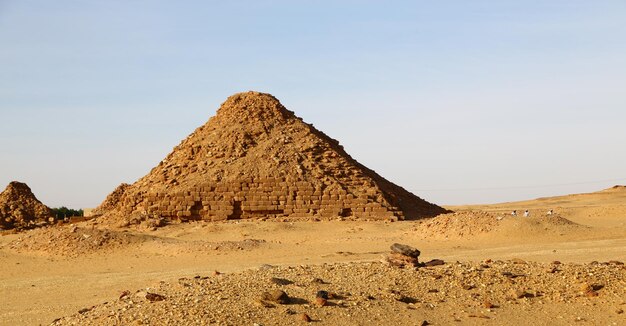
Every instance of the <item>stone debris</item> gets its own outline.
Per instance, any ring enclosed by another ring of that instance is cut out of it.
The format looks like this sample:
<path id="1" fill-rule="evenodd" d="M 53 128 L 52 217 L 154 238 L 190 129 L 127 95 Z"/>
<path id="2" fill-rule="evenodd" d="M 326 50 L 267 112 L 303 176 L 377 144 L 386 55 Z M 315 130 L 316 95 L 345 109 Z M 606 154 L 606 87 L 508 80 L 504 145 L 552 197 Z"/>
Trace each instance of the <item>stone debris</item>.
<path id="1" fill-rule="evenodd" d="M 113 230 L 105 228 L 96 228 L 94 224 L 88 225 L 80 224 L 84 226 L 66 225 L 55 227 L 39 228 L 23 232 L 19 238 L 9 243 L 7 248 L 22 252 L 45 252 L 56 256 L 75 257 L 88 254 L 113 252 L 126 247 L 150 241 L 154 242 L 165 248 L 170 247 L 177 250 L 192 252 L 211 250 L 222 251 L 230 251 L 251 250 L 265 245 L 266 241 L 259 239 L 247 239 L 236 241 L 223 241 L 215 242 L 200 240 L 189 242 L 146 237 L 141 234 L 134 234 L 118 230 Z M 219 272 L 215 271 L 212 275 L 217 276 Z"/>
<path id="2" fill-rule="evenodd" d="M 272 290 L 268 292 L 264 292 L 261 296 L 261 300 L 282 304 L 288 304 L 290 300 L 290 299 L 286 292 L 276 289 L 277 290 Z"/>
<path id="3" fill-rule="evenodd" d="M 321 307 L 326 306 L 330 296 L 328 292 L 323 290 L 319 290 L 321 291 L 317 291 L 316 296 L 316 304 Z"/>
<path id="4" fill-rule="evenodd" d="M 289 280 L 283 279 L 282 278 L 272 277 L 270 280 L 271 283 L 281 286 L 284 286 L 289 285 L 294 283 Z"/>
<path id="5" fill-rule="evenodd" d="M 445 263 L 443 260 L 439 259 L 433 259 L 427 262 L 423 263 L 423 266 L 428 267 L 430 267 L 444 265 Z"/>
<path id="6" fill-rule="evenodd" d="M 119 298 L 120 300 L 130 295 L 132 293 L 128 290 L 124 290 L 120 295 Z"/>
<path id="7" fill-rule="evenodd" d="M 402 244 L 395 243 L 390 247 L 391 251 L 389 254 L 383 256 L 383 262 L 385 262 L 392 266 L 401 268 L 410 267 L 416 267 L 420 266 L 418 258 L 420 254 L 420 251 L 410 246 Z"/>
<path id="8" fill-rule="evenodd" d="M 157 223 L 150 223 L 148 229 L 173 221 L 203 220 L 214 221 L 230 219 L 366 219 L 390 221 L 431 217 L 448 211 L 425 201 L 361 165 L 348 155 L 339 143 L 296 116 L 271 95 L 256 92 L 234 94 L 222 104 L 216 115 L 190 135 L 148 174 L 132 185 L 122 184 L 93 212 L 105 223 L 121 226 L 138 225 L 149 219 L 159 219 Z"/>
<path id="9" fill-rule="evenodd" d="M 311 317 L 307 314 L 306 313 L 302 313 L 300 316 L 300 319 L 305 322 L 307 322 L 307 323 L 312 321 Z"/>
<path id="10" fill-rule="evenodd" d="M 165 300 L 165 296 L 155 293 L 151 293 L 149 292 L 145 294 L 145 297 L 148 301 L 153 302 L 161 301 Z"/>
<path id="11" fill-rule="evenodd" d="M 55 222 L 52 210 L 37 199 L 28 186 L 24 183 L 12 181 L 0 195 L 0 230 L 5 230 L 14 229 L 18 230 L 32 228 L 47 225 Z"/>
<path id="12" fill-rule="evenodd" d="M 562 263 L 558 275 L 541 272 L 552 264 L 527 261 L 525 265 L 495 259 L 486 270 L 480 267 L 482 263 L 452 262 L 437 268 L 398 268 L 380 263 L 358 263 L 328 264 L 317 266 L 279 266 L 266 270 L 253 269 L 241 272 L 224 274 L 218 279 L 209 277 L 185 278 L 186 286 L 181 286 L 177 280 L 156 282 L 147 292 L 139 291 L 143 296 L 129 295 L 97 305 L 89 310 L 55 320 L 52 325 L 131 325 L 135 324 L 168 325 L 226 324 L 231 325 L 286 325 L 298 322 L 308 322 L 302 315 L 315 316 L 315 322 L 331 325 L 355 324 L 360 325 L 408 325 L 423 324 L 425 315 L 433 325 L 473 324 L 480 318 L 495 324 L 508 324 L 503 315 L 515 316 L 512 325 L 534 318 L 548 305 L 555 307 L 565 304 L 579 316 L 591 324 L 598 324 L 598 318 L 610 318 L 605 324 L 619 324 L 623 317 L 623 299 L 626 295 L 626 267 L 601 263 L 596 265 Z M 583 283 L 601 294 L 599 298 L 580 295 Z M 146 293 L 157 293 L 166 298 L 166 304 L 150 303 Z M 286 285 L 277 285 L 267 281 L 273 277 L 288 280 L 294 283 Z M 310 282 L 314 278 L 325 279 L 324 289 L 320 289 L 319 284 Z M 317 297 L 328 300 L 322 307 L 316 301 Z M 507 273 L 527 276 L 511 279 Z M 468 291 L 467 284 L 476 286 Z M 588 279 L 580 282 L 582 276 Z"/>
<path id="13" fill-rule="evenodd" d="M 391 247 L 391 251 L 402 255 L 414 258 L 418 258 L 420 254 L 420 251 L 410 246 L 396 243 L 394 243 Z"/>

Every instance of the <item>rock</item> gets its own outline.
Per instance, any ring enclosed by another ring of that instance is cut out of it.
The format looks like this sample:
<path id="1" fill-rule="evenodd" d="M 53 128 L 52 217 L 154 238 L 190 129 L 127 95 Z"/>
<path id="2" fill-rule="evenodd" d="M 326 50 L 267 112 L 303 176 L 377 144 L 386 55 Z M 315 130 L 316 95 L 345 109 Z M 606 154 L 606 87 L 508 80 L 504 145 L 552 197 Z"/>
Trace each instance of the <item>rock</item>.
<path id="1" fill-rule="evenodd" d="M 321 298 L 327 300 L 329 299 L 329 293 L 327 291 L 321 290 L 316 293 L 316 298 Z"/>
<path id="2" fill-rule="evenodd" d="M 512 261 L 511 262 L 515 264 L 527 264 L 527 262 L 519 258 L 514 258 L 510 260 Z"/>
<path id="3" fill-rule="evenodd" d="M 395 299 L 400 302 L 408 304 L 414 304 L 418 302 L 420 302 L 416 299 L 402 294 L 398 294 Z"/>
<path id="4" fill-rule="evenodd" d="M 119 298 L 120 300 L 130 295 L 132 293 L 128 290 L 124 290 L 120 295 Z"/>
<path id="5" fill-rule="evenodd" d="M 624 312 L 624 310 L 620 308 L 619 308 L 615 311 L 617 315 L 618 314 L 623 314 Z"/>
<path id="6" fill-rule="evenodd" d="M 555 265 L 560 265 L 561 263 L 562 262 L 556 260 L 551 263 Z"/>
<path id="7" fill-rule="evenodd" d="M 317 296 L 315 301 L 317 306 L 323 307 L 324 306 L 327 304 L 327 299 L 322 298 Z"/>
<path id="8" fill-rule="evenodd" d="M 461 287 L 465 290 L 470 290 L 475 288 L 475 285 L 471 284 L 465 284 Z"/>
<path id="9" fill-rule="evenodd" d="M 392 252 L 396 253 L 413 258 L 418 258 L 420 254 L 419 250 L 407 245 L 395 243 L 390 247 L 392 251 Z"/>
<path id="10" fill-rule="evenodd" d="M 486 300 L 484 300 L 483 305 L 484 308 L 490 309 L 495 307 L 490 301 Z"/>
<path id="11" fill-rule="evenodd" d="M 279 278 L 273 277 L 270 280 L 270 282 L 277 285 L 282 286 L 293 284 L 293 282 L 286 279 Z"/>
<path id="12" fill-rule="evenodd" d="M 444 265 L 446 263 L 443 260 L 439 259 L 433 259 L 429 261 L 424 263 L 424 266 L 428 267 Z"/>
<path id="13" fill-rule="evenodd" d="M 161 301 L 165 300 L 165 297 L 162 295 L 156 293 L 152 293 L 148 292 L 149 293 L 146 293 L 145 297 L 148 301 L 153 302 Z"/>
<path id="14" fill-rule="evenodd" d="M 615 265 L 624 265 L 624 263 L 620 261 L 615 260 L 612 260 L 608 261 L 608 264 Z"/>
<path id="15" fill-rule="evenodd" d="M 530 293 L 523 290 L 518 289 L 514 289 L 510 291 L 509 292 L 509 296 L 514 299 L 529 298 L 535 297 L 534 296 L 534 295 Z"/>
<path id="16" fill-rule="evenodd" d="M 300 319 L 305 322 L 307 322 L 307 323 L 312 321 L 312 320 L 309 315 L 305 314 L 307 313 L 303 313 L 300 315 Z"/>
<path id="17" fill-rule="evenodd" d="M 384 256 L 383 262 L 393 266 L 401 268 L 408 267 L 419 267 L 419 262 L 417 258 L 415 258 L 394 252 Z"/>
<path id="18" fill-rule="evenodd" d="M 261 307 L 267 308 L 271 308 L 276 307 L 273 304 L 265 300 L 261 299 L 257 299 L 253 302 L 257 305 Z"/>
<path id="19" fill-rule="evenodd" d="M 284 291 L 280 290 L 276 289 L 278 290 L 273 290 L 268 292 L 264 292 L 261 297 L 262 300 L 264 300 L 281 304 L 285 304 L 289 303 L 290 298 L 289 297 Z"/>
<path id="20" fill-rule="evenodd" d="M 581 292 L 588 296 L 597 296 L 597 292 L 596 295 L 595 295 L 589 292 L 595 292 L 601 290 L 604 286 L 599 284 L 583 283 L 582 283 L 579 288 Z"/>
<path id="21" fill-rule="evenodd" d="M 95 307 L 91 307 L 89 308 L 83 308 L 78 311 L 79 314 L 83 314 L 87 312 L 88 312 L 94 308 Z"/>

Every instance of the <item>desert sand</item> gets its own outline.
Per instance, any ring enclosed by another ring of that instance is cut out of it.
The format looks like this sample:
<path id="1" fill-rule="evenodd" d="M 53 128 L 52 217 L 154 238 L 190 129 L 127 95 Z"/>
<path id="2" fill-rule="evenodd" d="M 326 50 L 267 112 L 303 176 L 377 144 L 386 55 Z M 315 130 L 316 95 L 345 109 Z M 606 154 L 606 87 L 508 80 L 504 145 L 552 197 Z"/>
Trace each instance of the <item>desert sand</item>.
<path id="1" fill-rule="evenodd" d="M 622 325 L 626 323 L 626 270 L 622 262 L 626 260 L 626 188 L 616 187 L 598 192 L 491 205 L 448 207 L 456 212 L 418 221 L 373 221 L 315 220 L 282 222 L 251 220 L 204 221 L 186 222 L 148 230 L 135 227 L 113 229 L 91 221 L 47 227 L 16 233 L 4 232 L 0 239 L 0 298 L 0 325 L 72 324 L 111 325 L 141 324 L 242 325 L 307 324 L 306 317 L 321 324 L 372 325 L 388 324 L 409 325 L 433 324 L 542 325 Z M 420 262 L 442 259 L 445 265 L 414 268 L 399 268 L 382 263 L 381 258 L 393 243 L 407 244 L 421 250 Z M 268 294 L 281 289 L 290 298 L 282 303 L 272 301 Z M 317 291 L 327 291 L 330 295 L 324 307 L 316 302 Z M 514 208 L 520 213 L 516 218 L 509 215 Z M 526 208 L 531 212 L 529 217 L 520 216 Z M 545 216 L 551 208 L 555 214 Z"/>

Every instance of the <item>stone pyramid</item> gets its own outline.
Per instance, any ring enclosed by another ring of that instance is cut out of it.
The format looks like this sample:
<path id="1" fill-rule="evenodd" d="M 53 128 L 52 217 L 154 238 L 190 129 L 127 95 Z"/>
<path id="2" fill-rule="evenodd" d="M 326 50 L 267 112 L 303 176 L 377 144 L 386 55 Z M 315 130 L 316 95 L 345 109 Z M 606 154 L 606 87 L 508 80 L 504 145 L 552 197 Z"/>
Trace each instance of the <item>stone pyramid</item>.
<path id="1" fill-rule="evenodd" d="M 47 223 L 49 218 L 53 217 L 53 213 L 51 209 L 39 201 L 32 192 L 30 188 L 24 183 L 12 181 L 0 195 L 0 229 L 27 228 L 39 223 Z"/>
<path id="2" fill-rule="evenodd" d="M 113 220 L 115 216 L 134 221 L 140 221 L 153 217 L 175 220 L 214 220 L 260 218 L 284 218 L 409 219 L 435 216 L 447 210 L 427 202 L 385 179 L 356 161 L 347 154 L 339 143 L 296 116 L 271 95 L 257 92 L 246 92 L 232 95 L 221 105 L 216 115 L 186 138 L 148 174 L 131 185 L 122 184 L 95 210 L 96 214 L 108 216 Z"/>

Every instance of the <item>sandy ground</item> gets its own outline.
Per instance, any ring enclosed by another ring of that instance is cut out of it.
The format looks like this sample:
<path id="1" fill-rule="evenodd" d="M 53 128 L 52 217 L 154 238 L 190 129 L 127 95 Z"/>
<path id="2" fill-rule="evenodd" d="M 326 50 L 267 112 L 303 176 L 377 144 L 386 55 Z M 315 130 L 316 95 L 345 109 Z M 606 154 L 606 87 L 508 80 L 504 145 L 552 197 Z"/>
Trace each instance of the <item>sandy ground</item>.
<path id="1" fill-rule="evenodd" d="M 524 324 L 527 319 L 536 324 L 626 324 L 624 268 L 619 265 L 595 265 L 590 262 L 626 261 L 626 190 L 616 189 L 591 194 L 556 197 L 525 202 L 449 208 L 461 213 L 432 221 L 390 222 L 350 222 L 346 221 L 306 222 L 229 221 L 222 223 L 199 222 L 168 226 L 152 231 L 123 230 L 101 231 L 91 222 L 0 236 L 0 325 L 26 325 L 49 324 L 56 318 L 71 316 L 59 322 L 86 324 L 104 323 L 97 311 L 112 310 L 118 319 L 107 319 L 107 324 L 125 324 L 129 322 L 159 324 L 158 320 L 133 316 L 122 309 L 120 295 L 125 289 L 133 293 L 147 287 L 159 289 L 178 305 L 161 307 L 174 316 L 185 293 L 167 287 L 185 278 L 216 276 L 218 271 L 227 280 L 222 286 L 240 284 L 259 277 L 258 282 L 249 286 L 256 296 L 263 286 L 276 287 L 266 281 L 271 274 L 293 279 L 294 284 L 285 286 L 286 292 L 296 293 L 305 300 L 301 305 L 273 308 L 254 306 L 252 297 L 230 303 L 256 309 L 243 316 L 216 319 L 213 312 L 219 305 L 204 304 L 203 315 L 214 317 L 198 321 L 183 318 L 185 324 L 265 324 L 300 324 L 300 313 L 307 313 L 323 324 L 379 324 L 387 319 L 402 324 L 448 324 L 454 320 L 465 324 Z M 463 294 L 464 271 L 477 270 L 486 259 L 494 260 L 491 270 L 502 272 L 517 259 L 530 262 L 519 272 L 529 276 L 528 282 L 542 285 L 532 290 L 533 298 L 511 299 L 506 282 L 497 289 L 501 295 L 489 299 L 498 302 L 499 307 L 487 311 L 444 294 L 454 293 L 453 297 L 469 297 Z M 396 291 L 412 288 L 404 285 L 409 279 L 422 280 L 426 271 L 398 270 L 377 263 L 393 243 L 409 244 L 421 250 L 420 261 L 441 258 L 448 263 L 436 270 L 453 285 L 437 295 L 437 301 L 421 299 L 427 289 L 413 289 L 411 306 L 397 300 L 387 280 L 397 279 Z M 293 274 L 289 267 L 306 269 L 307 276 L 316 275 L 333 280 L 328 287 L 344 293 L 343 303 L 322 311 L 313 304 L 309 292 L 315 290 L 298 274 Z M 563 300 L 551 299 L 559 284 L 555 279 L 543 279 L 543 274 L 554 260 L 562 262 L 562 280 L 570 280 L 572 290 L 562 290 Z M 597 298 L 581 295 L 578 290 L 586 280 L 582 276 L 595 273 L 600 276 L 589 281 L 604 283 Z M 345 282 L 354 284 L 355 289 L 379 299 L 376 305 L 361 305 Z M 351 270 L 358 274 L 370 270 L 389 275 L 385 282 L 355 278 Z M 508 216 L 512 209 L 531 211 L 530 218 Z M 197 292 L 216 284 L 195 283 L 189 288 Z M 274 272 L 258 271 L 259 266 L 274 265 Z M 342 271 L 331 277 L 323 273 L 330 268 Z M 356 310 L 339 309 L 345 304 L 354 304 Z M 150 304 L 144 303 L 143 313 L 149 315 Z M 544 217 L 548 209 L 554 209 L 554 217 Z M 77 312 L 96 305 L 92 312 Z M 350 312 L 359 313 L 359 318 L 347 316 Z"/>

